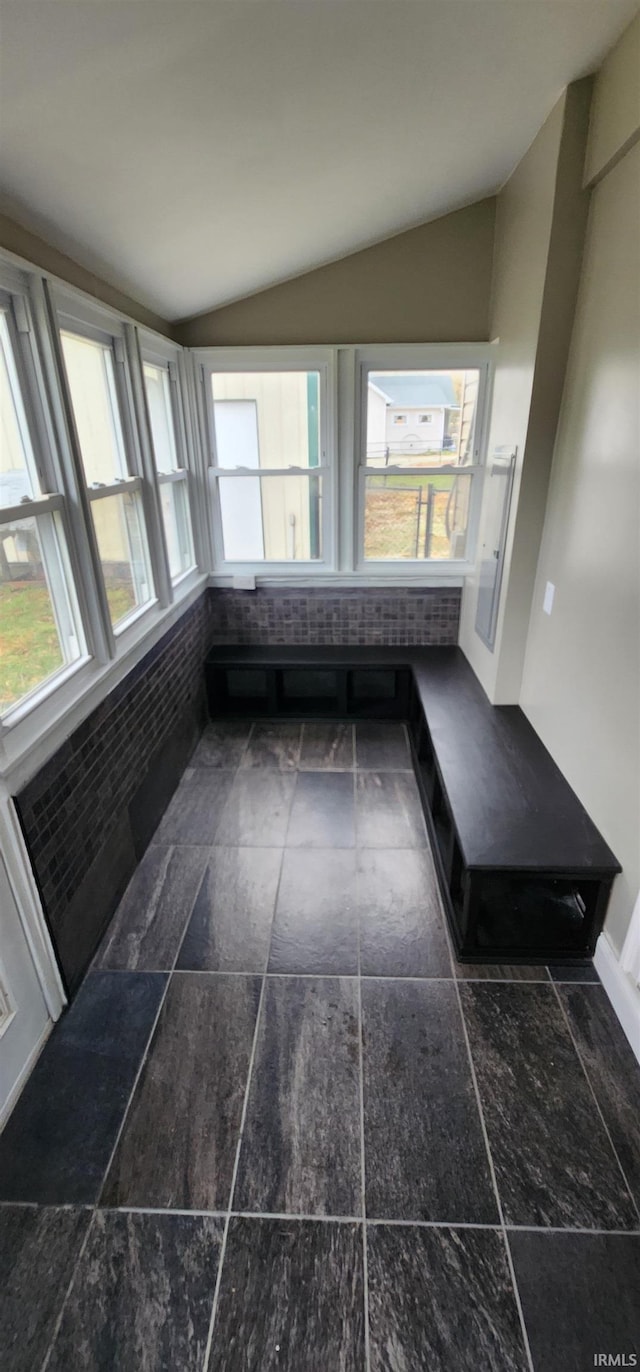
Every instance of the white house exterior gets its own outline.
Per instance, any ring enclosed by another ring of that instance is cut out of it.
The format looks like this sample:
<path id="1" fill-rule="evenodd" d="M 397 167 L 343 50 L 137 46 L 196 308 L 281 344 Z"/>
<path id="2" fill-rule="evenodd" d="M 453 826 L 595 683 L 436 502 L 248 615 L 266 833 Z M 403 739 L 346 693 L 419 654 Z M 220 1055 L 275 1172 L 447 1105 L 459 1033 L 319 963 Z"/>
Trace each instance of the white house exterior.
<path id="1" fill-rule="evenodd" d="M 378 374 L 368 376 L 367 461 L 386 463 L 394 458 L 411 454 L 441 453 L 447 446 L 452 416 L 458 415 L 460 406 L 451 377 L 447 374 L 415 373 L 410 375 Z"/>

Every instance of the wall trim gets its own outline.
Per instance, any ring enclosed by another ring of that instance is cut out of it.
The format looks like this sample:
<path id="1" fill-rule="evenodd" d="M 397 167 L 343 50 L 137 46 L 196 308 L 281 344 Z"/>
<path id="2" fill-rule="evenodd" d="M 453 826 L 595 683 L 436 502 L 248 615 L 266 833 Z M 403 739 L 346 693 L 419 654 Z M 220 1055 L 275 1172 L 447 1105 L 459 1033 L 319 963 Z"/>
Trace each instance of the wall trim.
<path id="1" fill-rule="evenodd" d="M 624 970 L 616 953 L 607 935 L 603 931 L 597 942 L 594 959 L 594 964 L 620 1023 L 634 1053 L 640 1064 L 640 990 Z"/>

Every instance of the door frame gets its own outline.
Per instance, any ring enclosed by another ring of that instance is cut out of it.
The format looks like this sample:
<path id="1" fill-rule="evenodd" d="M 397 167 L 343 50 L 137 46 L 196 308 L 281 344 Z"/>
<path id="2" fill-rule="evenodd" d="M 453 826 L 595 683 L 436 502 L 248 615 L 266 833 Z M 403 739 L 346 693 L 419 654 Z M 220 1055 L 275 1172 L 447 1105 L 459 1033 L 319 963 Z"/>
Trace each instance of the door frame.
<path id="1" fill-rule="evenodd" d="M 0 791 L 0 846 L 24 934 L 51 1021 L 56 1021 L 68 1002 L 26 847 L 13 800 L 3 785 Z"/>

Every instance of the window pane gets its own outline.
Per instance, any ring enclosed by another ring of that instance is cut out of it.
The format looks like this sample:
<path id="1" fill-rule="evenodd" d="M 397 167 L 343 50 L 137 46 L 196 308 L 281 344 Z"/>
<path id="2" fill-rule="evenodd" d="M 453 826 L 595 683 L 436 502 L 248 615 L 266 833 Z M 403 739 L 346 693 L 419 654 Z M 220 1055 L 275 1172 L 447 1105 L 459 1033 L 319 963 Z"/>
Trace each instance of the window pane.
<path id="1" fill-rule="evenodd" d="M 82 650 L 76 630 L 77 612 L 69 594 L 62 530 L 55 517 L 45 516 L 38 520 L 30 518 L 0 525 L 0 713 L 3 713 L 65 666 L 78 658 Z"/>
<path id="2" fill-rule="evenodd" d="M 318 372 L 269 372 L 263 373 L 216 373 L 211 376 L 217 462 L 220 467 L 232 468 L 240 466 L 265 469 L 293 466 L 312 468 L 321 464 L 323 455 L 320 449 L 320 376 Z"/>
<path id="3" fill-rule="evenodd" d="M 143 367 L 153 444 L 156 470 L 161 473 L 177 470 L 179 465 L 175 441 L 174 419 L 171 401 L 170 379 L 166 368 L 148 363 L 144 363 Z"/>
<path id="4" fill-rule="evenodd" d="M 366 477 L 365 502 L 364 552 L 365 560 L 388 559 L 429 559 L 444 560 L 465 557 L 469 506 L 472 475 L 375 475 Z"/>
<path id="5" fill-rule="evenodd" d="M 23 497 L 33 497 L 40 494 L 35 462 L 15 363 L 6 313 L 0 310 L 0 506 L 8 507 L 20 503 Z"/>
<path id="6" fill-rule="evenodd" d="M 449 464 L 466 465 L 474 461 L 474 442 L 479 376 L 478 370 L 415 370 L 411 371 L 388 371 L 368 374 L 366 460 L 369 466 L 404 465 L 415 467 Z"/>
<path id="7" fill-rule="evenodd" d="M 138 493 L 127 492 L 92 501 L 91 507 L 111 618 L 114 627 L 121 624 L 133 611 L 150 600 L 152 595 L 151 579 L 148 570 L 148 556 Z"/>
<path id="8" fill-rule="evenodd" d="M 160 499 L 165 531 L 170 574 L 173 581 L 195 565 L 187 485 L 186 479 L 175 482 L 164 482 L 160 484 Z"/>
<path id="9" fill-rule="evenodd" d="M 319 559 L 322 555 L 321 537 L 322 523 L 322 478 L 318 476 L 291 475 L 267 477 L 222 477 L 218 480 L 222 521 L 225 559 L 229 561 L 286 561 Z"/>
<path id="10" fill-rule="evenodd" d="M 88 484 L 112 484 L 116 479 L 128 476 L 123 437 L 117 399 L 112 351 L 110 347 L 78 335 L 62 332 L 61 337 L 85 475 Z"/>

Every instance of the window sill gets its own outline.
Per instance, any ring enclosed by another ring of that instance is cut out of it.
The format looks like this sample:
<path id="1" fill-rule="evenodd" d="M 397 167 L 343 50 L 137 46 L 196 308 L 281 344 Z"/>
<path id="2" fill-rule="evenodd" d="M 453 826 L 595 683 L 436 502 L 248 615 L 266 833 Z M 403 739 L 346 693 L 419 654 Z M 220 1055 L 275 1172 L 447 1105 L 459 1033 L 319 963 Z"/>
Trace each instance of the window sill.
<path id="1" fill-rule="evenodd" d="M 430 568 L 423 572 L 398 572 L 395 568 L 382 572 L 376 570 L 357 572 L 322 572 L 265 574 L 241 572 L 235 574 L 210 576 L 208 583 L 212 588 L 233 589 L 234 575 L 255 575 L 256 588 L 323 588 L 364 589 L 374 587 L 396 589 L 411 587 L 427 588 L 432 587 L 463 587 L 467 576 L 473 571 L 471 564 L 456 564 L 455 567 Z"/>

